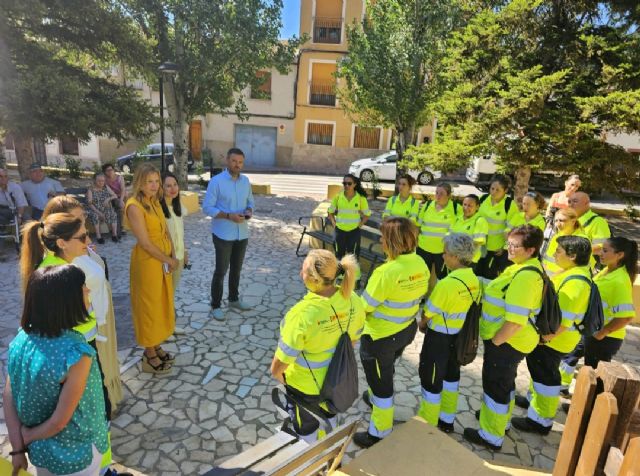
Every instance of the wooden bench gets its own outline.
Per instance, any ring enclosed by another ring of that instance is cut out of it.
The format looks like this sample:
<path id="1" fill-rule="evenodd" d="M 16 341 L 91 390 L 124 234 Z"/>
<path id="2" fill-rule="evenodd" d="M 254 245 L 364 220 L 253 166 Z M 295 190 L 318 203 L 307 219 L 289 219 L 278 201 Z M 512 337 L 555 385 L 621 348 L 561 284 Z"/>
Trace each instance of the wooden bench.
<path id="1" fill-rule="evenodd" d="M 298 221 L 299 225 L 303 228 L 296 250 L 296 256 L 303 257 L 308 253 L 301 253 L 300 250 L 305 235 L 322 243 L 322 249 L 326 249 L 327 244 L 331 246 L 330 250 L 334 251 L 335 241 L 333 229 L 326 218 L 321 216 L 301 216 Z M 380 234 L 373 231 L 379 229 L 379 223 L 370 219 L 361 231 L 361 238 L 370 240 L 369 247 L 361 247 L 359 257 L 369 262 L 368 272 L 361 274 L 360 283 L 362 287 L 366 287 L 368 280 L 376 266 L 384 262 L 385 258 L 380 242 Z M 309 225 L 303 224 L 301 220 L 309 220 Z M 310 247 L 314 247 L 310 241 Z M 313 224 L 316 219 L 316 226 Z M 320 227 L 317 226 L 319 220 Z"/>
<path id="2" fill-rule="evenodd" d="M 231 458 L 207 472 L 204 476 L 267 475 L 278 476 L 331 474 L 339 466 L 345 451 L 359 425 L 359 420 L 340 426 L 326 437 L 310 445 L 297 437 L 282 431 L 259 443 L 246 451 Z"/>

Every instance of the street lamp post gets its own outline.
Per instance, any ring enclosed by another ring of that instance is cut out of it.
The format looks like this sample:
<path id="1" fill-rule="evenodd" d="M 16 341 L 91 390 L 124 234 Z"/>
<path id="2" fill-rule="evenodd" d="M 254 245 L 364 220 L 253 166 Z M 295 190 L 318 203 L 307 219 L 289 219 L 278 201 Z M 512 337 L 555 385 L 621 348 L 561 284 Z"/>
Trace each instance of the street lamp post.
<path id="1" fill-rule="evenodd" d="M 161 151 L 161 173 L 165 173 L 165 135 L 164 112 L 164 96 L 163 79 L 165 74 L 174 75 L 178 73 L 178 67 L 175 63 L 169 62 L 163 62 L 158 68 L 158 72 L 160 73 L 159 80 L 159 99 L 161 130 L 160 128 Z"/>

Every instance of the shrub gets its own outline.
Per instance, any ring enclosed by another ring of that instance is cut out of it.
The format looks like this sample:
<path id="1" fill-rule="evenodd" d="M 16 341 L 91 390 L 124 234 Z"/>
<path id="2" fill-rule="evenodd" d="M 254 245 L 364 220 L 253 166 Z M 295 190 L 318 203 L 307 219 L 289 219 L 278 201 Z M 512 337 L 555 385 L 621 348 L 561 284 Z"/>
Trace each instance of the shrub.
<path id="1" fill-rule="evenodd" d="M 65 164 L 69 174 L 70 178 L 76 179 L 81 177 L 81 167 L 80 169 L 81 161 L 69 156 L 64 157 Z"/>

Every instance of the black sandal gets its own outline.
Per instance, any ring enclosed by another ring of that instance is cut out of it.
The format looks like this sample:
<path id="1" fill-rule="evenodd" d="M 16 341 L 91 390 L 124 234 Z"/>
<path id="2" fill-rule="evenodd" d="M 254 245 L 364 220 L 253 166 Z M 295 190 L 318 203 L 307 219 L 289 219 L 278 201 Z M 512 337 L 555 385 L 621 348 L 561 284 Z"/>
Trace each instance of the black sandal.
<path id="1" fill-rule="evenodd" d="M 162 362 L 169 363 L 173 363 L 175 360 L 175 355 L 165 351 L 159 346 L 155 346 L 156 355 Z"/>
<path id="2" fill-rule="evenodd" d="M 171 363 L 162 361 L 162 360 L 157 354 L 150 357 L 145 353 L 143 353 L 142 364 L 142 371 L 144 372 L 156 374 L 166 374 L 170 372 L 172 367 Z M 150 362 L 156 359 L 160 362 L 158 365 L 154 365 Z"/>

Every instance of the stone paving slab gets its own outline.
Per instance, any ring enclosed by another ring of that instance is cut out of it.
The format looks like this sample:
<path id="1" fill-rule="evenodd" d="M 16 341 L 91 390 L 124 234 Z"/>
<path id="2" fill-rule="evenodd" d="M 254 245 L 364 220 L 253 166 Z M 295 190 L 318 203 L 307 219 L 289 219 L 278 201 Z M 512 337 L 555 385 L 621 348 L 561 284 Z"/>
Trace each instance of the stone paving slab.
<path id="1" fill-rule="evenodd" d="M 140 475 L 196 475 L 276 433 L 281 421 L 271 401 L 270 391 L 275 382 L 269 375 L 269 367 L 277 341 L 280 320 L 286 312 L 305 293 L 299 275 L 302 259 L 295 257 L 294 251 L 299 235 L 298 217 L 309 214 L 319 203 L 311 198 L 256 197 L 257 209 L 251 224 L 251 236 L 241 280 L 241 294 L 255 307 L 243 313 L 228 311 L 223 322 L 212 320 L 209 314 L 209 292 L 214 253 L 209 231 L 210 219 L 199 213 L 185 218 L 186 232 L 193 268 L 184 272 L 176 297 L 177 324 L 188 332 L 165 345 L 167 350 L 178 353 L 173 373 L 166 376 L 153 376 L 140 371 L 141 349 L 136 346 L 131 327 L 128 283 L 129 253 L 135 240 L 128 234 L 122 243 L 99 245 L 99 251 L 108 258 L 117 314 L 121 366 L 125 397 L 112 424 L 113 455 L 119 469 L 127 468 Z M 477 425 L 473 412 L 480 408 L 482 355 L 462 370 L 460 408 L 452 437 L 485 458 L 548 469 L 552 468 L 566 416 L 560 413 L 551 433 L 544 437 L 510 430 L 501 453 L 493 453 L 464 442 L 461 435 L 463 427 Z M 15 256 L 3 249 L 4 262 L 0 262 L 0 355 L 0 383 L 4 385 L 7 346 L 15 334 L 19 320 L 21 304 Z M 417 367 L 423 338 L 420 333 L 398 362 L 395 385 L 396 421 L 405 421 L 415 415 L 419 404 L 420 388 Z M 638 366 L 640 362 L 640 329 L 632 328 L 618 358 Z M 341 418 L 368 421 L 369 409 L 361 400 Z M 6 457 L 10 449 L 0 407 L 0 454 Z M 524 394 L 528 385 L 528 374 L 524 363 L 518 368 L 517 389 Z M 352 444 L 346 458 L 351 458 L 359 451 Z M 364 373 L 360 372 L 361 389 L 366 388 Z"/>

